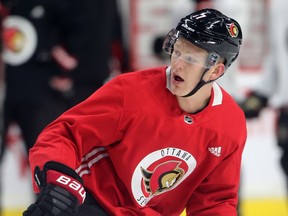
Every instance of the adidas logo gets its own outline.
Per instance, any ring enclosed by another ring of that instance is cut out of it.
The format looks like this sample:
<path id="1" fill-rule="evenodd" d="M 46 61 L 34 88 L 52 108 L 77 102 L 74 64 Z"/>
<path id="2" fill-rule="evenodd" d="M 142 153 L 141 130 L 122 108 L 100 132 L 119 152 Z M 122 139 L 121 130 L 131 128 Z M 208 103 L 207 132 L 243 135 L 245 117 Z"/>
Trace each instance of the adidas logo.
<path id="1" fill-rule="evenodd" d="M 209 152 L 210 152 L 214 155 L 218 157 L 221 155 L 221 148 L 223 147 L 210 147 L 208 148 Z"/>

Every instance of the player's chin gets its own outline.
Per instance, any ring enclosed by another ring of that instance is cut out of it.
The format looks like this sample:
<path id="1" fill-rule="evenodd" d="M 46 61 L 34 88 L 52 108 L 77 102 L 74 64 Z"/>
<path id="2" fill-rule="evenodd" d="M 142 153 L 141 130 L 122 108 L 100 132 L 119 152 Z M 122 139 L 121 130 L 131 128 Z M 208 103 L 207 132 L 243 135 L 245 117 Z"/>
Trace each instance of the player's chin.
<path id="1" fill-rule="evenodd" d="M 171 88 L 171 92 L 174 94 L 172 95 L 179 96 L 185 95 L 185 93 L 180 87 L 174 86 Z"/>

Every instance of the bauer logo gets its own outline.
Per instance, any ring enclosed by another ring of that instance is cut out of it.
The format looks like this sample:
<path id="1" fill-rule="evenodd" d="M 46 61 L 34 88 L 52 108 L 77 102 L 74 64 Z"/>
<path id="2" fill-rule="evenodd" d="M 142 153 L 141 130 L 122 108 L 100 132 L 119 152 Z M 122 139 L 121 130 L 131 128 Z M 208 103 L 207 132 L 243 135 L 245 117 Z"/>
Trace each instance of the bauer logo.
<path id="1" fill-rule="evenodd" d="M 145 206 L 153 197 L 158 196 L 169 191 L 174 189 L 192 173 L 196 166 L 196 161 L 194 157 L 189 153 L 183 150 L 176 148 L 169 148 L 161 149 L 151 153 L 144 158 L 137 166 L 134 172 L 132 177 L 131 186 L 134 198 L 140 206 Z"/>

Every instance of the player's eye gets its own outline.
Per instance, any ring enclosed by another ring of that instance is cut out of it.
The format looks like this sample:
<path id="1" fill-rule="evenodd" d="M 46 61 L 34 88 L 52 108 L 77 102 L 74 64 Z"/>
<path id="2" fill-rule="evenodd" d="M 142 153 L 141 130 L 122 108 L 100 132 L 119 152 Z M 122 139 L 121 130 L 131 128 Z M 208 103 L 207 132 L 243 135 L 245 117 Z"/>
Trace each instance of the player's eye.
<path id="1" fill-rule="evenodd" d="M 185 56 L 185 60 L 188 64 L 192 64 L 196 62 L 196 60 L 191 56 Z"/>
<path id="2" fill-rule="evenodd" d="M 181 55 L 181 53 L 179 51 L 175 50 L 174 50 L 172 54 L 172 58 L 173 57 L 179 58 Z"/>

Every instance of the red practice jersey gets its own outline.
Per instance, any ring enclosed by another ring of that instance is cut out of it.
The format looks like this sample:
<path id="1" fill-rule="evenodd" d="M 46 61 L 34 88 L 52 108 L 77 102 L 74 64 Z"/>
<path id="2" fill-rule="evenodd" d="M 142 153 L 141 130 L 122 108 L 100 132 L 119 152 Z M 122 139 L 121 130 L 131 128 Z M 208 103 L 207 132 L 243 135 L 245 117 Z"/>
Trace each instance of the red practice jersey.
<path id="1" fill-rule="evenodd" d="M 208 106 L 196 114 L 184 113 L 179 106 L 176 98 L 166 87 L 168 72 L 169 68 L 162 67 L 123 74 L 113 79 L 99 89 L 86 100 L 66 112 L 47 127 L 40 135 L 35 145 L 30 151 L 30 161 L 32 170 L 37 166 L 43 167 L 46 161 L 58 161 L 74 169 L 83 178 L 85 187 L 106 210 L 110 215 L 177 216 L 186 208 L 187 215 L 200 216 L 236 216 L 236 208 L 238 200 L 238 191 L 241 157 L 246 139 L 246 124 L 243 112 L 234 101 L 218 84 L 214 83 L 210 100 Z M 39 189 L 34 185 L 36 191 Z"/>

